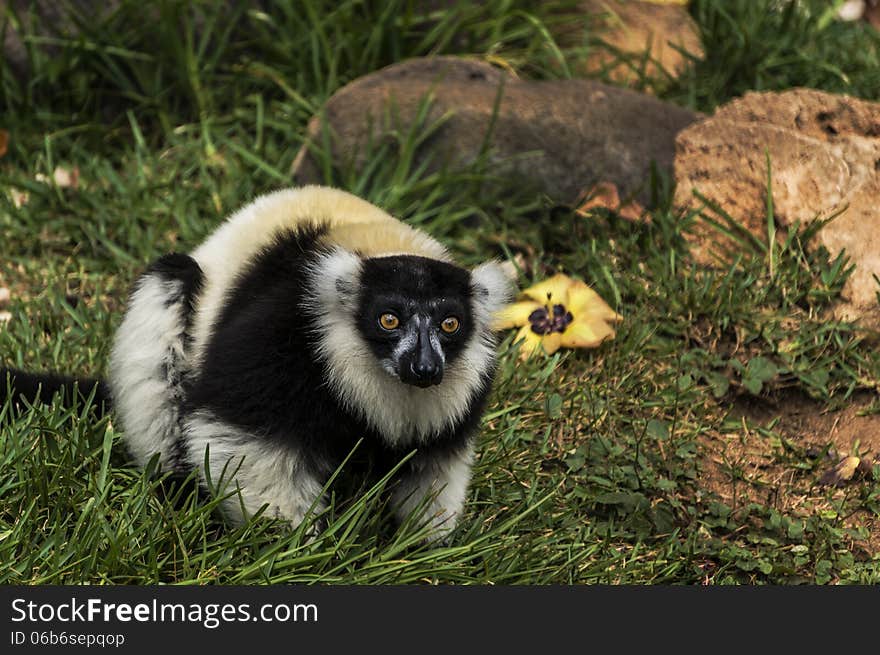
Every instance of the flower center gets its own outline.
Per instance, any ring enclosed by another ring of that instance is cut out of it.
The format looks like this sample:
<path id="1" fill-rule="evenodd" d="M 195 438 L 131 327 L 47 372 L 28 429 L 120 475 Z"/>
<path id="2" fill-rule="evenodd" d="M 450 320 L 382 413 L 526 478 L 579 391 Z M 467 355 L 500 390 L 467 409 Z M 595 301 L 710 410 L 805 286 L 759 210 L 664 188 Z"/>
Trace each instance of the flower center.
<path id="1" fill-rule="evenodd" d="M 550 305 L 550 294 L 548 294 L 548 305 L 535 310 L 530 314 L 528 318 L 533 332 L 540 335 L 545 335 L 555 332 L 564 332 L 566 328 L 573 320 L 573 315 L 561 304 L 556 304 Z"/>

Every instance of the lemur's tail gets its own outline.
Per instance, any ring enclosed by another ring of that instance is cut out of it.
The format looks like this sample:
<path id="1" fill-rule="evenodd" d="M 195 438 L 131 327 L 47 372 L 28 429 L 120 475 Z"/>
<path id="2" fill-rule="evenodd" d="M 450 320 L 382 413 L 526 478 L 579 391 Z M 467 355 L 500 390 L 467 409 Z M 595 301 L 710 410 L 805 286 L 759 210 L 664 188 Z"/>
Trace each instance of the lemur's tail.
<path id="1" fill-rule="evenodd" d="M 0 408 L 10 397 L 13 406 L 23 408 L 23 399 L 32 404 L 38 401 L 48 403 L 55 394 L 61 393 L 65 404 L 72 404 L 75 398 L 80 404 L 84 402 L 94 393 L 92 406 L 99 417 L 110 411 L 111 403 L 109 387 L 105 381 L 92 378 L 81 378 L 50 373 L 33 373 L 7 368 L 0 367 Z"/>

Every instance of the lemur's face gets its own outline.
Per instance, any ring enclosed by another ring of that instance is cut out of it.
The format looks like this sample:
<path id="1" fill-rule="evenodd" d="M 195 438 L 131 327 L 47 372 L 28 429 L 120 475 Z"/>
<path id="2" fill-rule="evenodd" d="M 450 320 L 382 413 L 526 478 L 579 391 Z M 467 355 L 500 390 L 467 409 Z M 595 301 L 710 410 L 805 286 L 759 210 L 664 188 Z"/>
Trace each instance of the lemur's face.
<path id="1" fill-rule="evenodd" d="M 361 294 L 356 315 L 358 329 L 385 371 L 405 384 L 426 387 L 441 384 L 446 367 L 455 361 L 473 336 L 471 304 L 472 289 L 470 272 L 462 268 L 435 260 L 412 256 L 390 256 L 365 260 L 361 273 Z"/>

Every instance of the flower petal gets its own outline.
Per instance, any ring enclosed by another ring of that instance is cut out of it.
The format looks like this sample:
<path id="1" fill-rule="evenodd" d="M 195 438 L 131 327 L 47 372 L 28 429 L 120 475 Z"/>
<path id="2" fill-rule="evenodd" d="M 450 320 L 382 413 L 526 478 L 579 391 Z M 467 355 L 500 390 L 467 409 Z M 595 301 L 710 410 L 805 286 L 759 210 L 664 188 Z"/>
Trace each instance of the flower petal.
<path id="1" fill-rule="evenodd" d="M 522 291 L 523 295 L 543 305 L 548 304 L 548 293 L 551 297 L 550 304 L 568 304 L 568 292 L 573 280 L 564 274 L 557 274 Z"/>
<path id="2" fill-rule="evenodd" d="M 520 358 L 524 360 L 528 359 L 538 353 L 543 352 L 548 355 L 552 355 L 560 348 L 563 334 L 556 332 L 545 335 L 539 335 L 532 331 L 530 325 L 521 327 L 513 343 L 521 342 L 520 349 Z"/>
<path id="3" fill-rule="evenodd" d="M 562 346 L 563 334 L 558 332 L 553 332 L 546 335 L 541 338 L 541 346 L 547 355 L 552 355 Z"/>
<path id="4" fill-rule="evenodd" d="M 533 332 L 529 324 L 520 328 L 514 340 L 514 344 L 521 342 L 520 349 L 520 358 L 526 359 L 541 350 L 541 342 L 543 337 Z"/>
<path id="5" fill-rule="evenodd" d="M 611 322 L 620 322 L 624 318 L 617 313 L 591 288 L 583 282 L 574 280 L 569 292 L 567 309 L 573 314 L 575 321 L 582 319 L 599 319 Z"/>
<path id="6" fill-rule="evenodd" d="M 493 316 L 492 327 L 495 330 L 501 330 L 530 324 L 527 317 L 535 310 L 544 306 L 539 303 L 531 301 L 523 301 L 508 305 L 495 312 Z"/>
<path id="7" fill-rule="evenodd" d="M 573 323 L 569 325 L 561 335 L 561 345 L 570 348 L 588 348 L 595 347 L 605 340 L 615 336 L 615 330 L 607 323 L 602 319 L 580 320 L 575 319 Z"/>

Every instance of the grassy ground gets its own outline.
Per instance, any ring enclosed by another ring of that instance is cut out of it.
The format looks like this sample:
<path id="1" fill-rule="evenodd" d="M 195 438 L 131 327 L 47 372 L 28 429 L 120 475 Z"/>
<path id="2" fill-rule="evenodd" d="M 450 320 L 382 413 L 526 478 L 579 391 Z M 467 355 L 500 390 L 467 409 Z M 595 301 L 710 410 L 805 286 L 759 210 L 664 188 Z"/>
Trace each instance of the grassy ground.
<path id="1" fill-rule="evenodd" d="M 509 339 L 503 343 L 498 381 L 487 412 L 466 515 L 448 547 L 421 546 L 419 528 L 389 524 L 376 488 L 352 505 L 333 507 L 330 528 L 312 543 L 263 518 L 231 531 L 186 490 L 170 498 L 153 477 L 126 464 L 112 423 L 58 407 L 38 407 L 13 420 L 5 406 L 0 414 L 0 583 L 292 582 L 631 583 L 875 582 L 880 576 L 870 525 L 880 511 L 878 469 L 842 490 L 816 487 L 824 458 L 779 432 L 775 422 L 755 423 L 731 410 L 793 394 L 817 400 L 816 409 L 845 405 L 865 390 L 877 392 L 880 356 L 854 327 L 821 319 L 845 280 L 846 266 L 808 248 L 811 234 L 791 235 L 785 246 L 755 246 L 726 271 L 701 270 L 690 265 L 682 232 L 701 217 L 672 212 L 670 180 L 652 179 L 657 202 L 649 223 L 633 224 L 601 210 L 587 219 L 478 166 L 469 171 L 428 175 L 407 168 L 407 139 L 376 155 L 376 170 L 368 179 L 334 168 L 331 182 L 364 196 L 445 241 L 464 263 L 521 252 L 530 266 L 522 285 L 560 269 L 587 280 L 626 317 L 616 340 L 594 351 L 569 352 L 519 365 Z M 105 22 L 82 21 L 82 38 L 52 41 L 54 53 L 30 49 L 32 78 L 18 83 L 0 61 L 0 127 L 10 132 L 9 152 L 0 161 L 0 284 L 12 289 L 11 320 L 0 328 L 0 361 L 7 365 L 101 375 L 130 282 L 152 257 L 195 246 L 226 214 L 258 193 L 291 183 L 288 172 L 310 116 L 334 90 L 357 76 L 409 56 L 450 52 L 489 57 L 532 77 L 565 76 L 597 41 L 589 34 L 582 48 L 560 51 L 548 35 L 553 22 L 572 18 L 551 4 L 496 0 L 436 11 L 428 20 L 404 1 L 380 3 L 276 0 L 263 12 L 235 7 L 219 14 L 212 3 L 124 3 Z M 691 4 L 709 54 L 679 79 L 642 79 L 641 85 L 682 104 L 706 111 L 744 90 L 808 85 L 877 98 L 878 36 L 863 27 L 828 21 L 821 2 L 806 2 L 798 12 L 768 13 L 769 0 L 698 0 Z M 708 447 L 721 438 L 759 440 L 819 500 L 811 505 L 779 503 L 772 482 L 761 481 L 749 502 L 727 501 L 715 479 L 756 486 L 733 461 L 709 471 Z M 79 188 L 62 188 L 48 180 L 57 166 L 79 169 Z M 16 207 L 12 189 L 28 193 L 27 203 Z M 6 29 L 17 29 L 22 17 L 7 16 Z M 880 410 L 874 395 L 864 412 Z"/>

